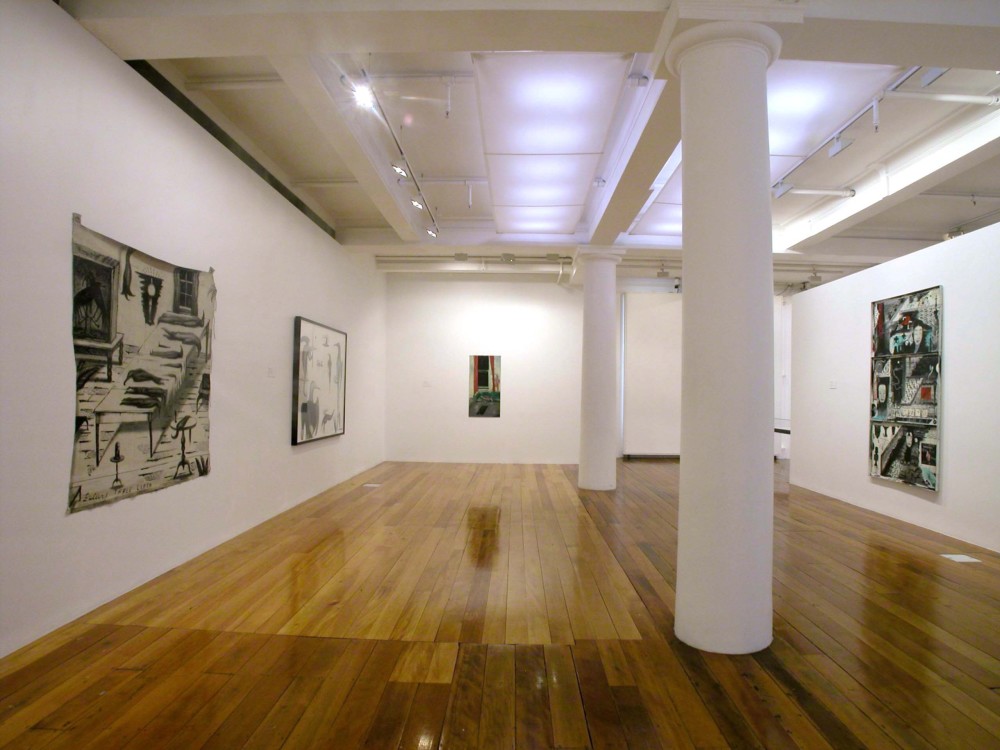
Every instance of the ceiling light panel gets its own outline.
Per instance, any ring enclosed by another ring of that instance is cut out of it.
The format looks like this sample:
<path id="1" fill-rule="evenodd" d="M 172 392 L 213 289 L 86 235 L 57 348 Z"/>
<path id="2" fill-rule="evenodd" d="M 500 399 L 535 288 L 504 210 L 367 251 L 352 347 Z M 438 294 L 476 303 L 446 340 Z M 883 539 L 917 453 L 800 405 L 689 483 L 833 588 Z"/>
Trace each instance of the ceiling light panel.
<path id="1" fill-rule="evenodd" d="M 655 202 L 665 204 L 678 204 L 682 203 L 682 179 L 683 171 L 681 166 L 678 166 L 666 183 L 658 195 Z"/>
<path id="2" fill-rule="evenodd" d="M 547 206 L 584 205 L 601 154 L 533 155 L 487 154 L 487 164 L 491 182 L 494 206 Z"/>
<path id="3" fill-rule="evenodd" d="M 682 232 L 682 211 L 681 206 L 676 204 L 654 203 L 643 215 L 641 219 L 629 233 L 633 235 L 660 236 L 680 236 Z"/>
<path id="4" fill-rule="evenodd" d="M 778 60 L 769 68 L 767 84 L 770 151 L 771 155 L 791 155 L 804 156 L 816 148 L 837 128 L 841 126 L 862 107 L 896 79 L 903 69 L 895 66 L 785 60 Z"/>
<path id="5" fill-rule="evenodd" d="M 499 234 L 573 234 L 581 218 L 583 206 L 559 206 L 543 207 L 521 206 L 494 206 L 494 220 Z"/>
<path id="6" fill-rule="evenodd" d="M 609 130 L 624 87 L 631 56 L 612 54 L 503 53 L 472 55 L 487 168 L 497 228 L 500 233 L 569 234 L 576 232 L 608 138 Z"/>
<path id="7" fill-rule="evenodd" d="M 624 84 L 630 58 L 623 55 L 581 54 L 517 53 L 513 54 L 476 54 L 473 59 L 480 104 L 486 153 L 599 153 L 603 151 L 614 111 Z"/>

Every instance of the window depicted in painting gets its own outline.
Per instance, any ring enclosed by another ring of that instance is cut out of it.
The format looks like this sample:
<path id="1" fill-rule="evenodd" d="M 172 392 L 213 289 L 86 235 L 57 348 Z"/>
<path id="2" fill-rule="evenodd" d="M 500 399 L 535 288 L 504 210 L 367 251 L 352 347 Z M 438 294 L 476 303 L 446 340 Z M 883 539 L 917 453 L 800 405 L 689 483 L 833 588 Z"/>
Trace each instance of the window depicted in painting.
<path id="1" fill-rule="evenodd" d="M 216 293 L 212 274 L 175 266 L 93 231 L 74 217 L 72 251 L 73 296 L 72 325 L 76 373 L 75 437 L 69 491 L 70 513 L 130 497 L 205 475 L 209 472 L 209 429 L 208 412 L 211 388 L 211 342 Z"/>
<path id="2" fill-rule="evenodd" d="M 870 476 L 935 490 L 938 486 L 939 413 L 941 388 L 941 340 L 942 288 L 936 287 L 872 303 L 871 417 L 869 442 Z"/>
<path id="3" fill-rule="evenodd" d="M 497 355 L 470 355 L 469 384 L 469 417 L 500 417 L 500 363 L 501 357 Z"/>

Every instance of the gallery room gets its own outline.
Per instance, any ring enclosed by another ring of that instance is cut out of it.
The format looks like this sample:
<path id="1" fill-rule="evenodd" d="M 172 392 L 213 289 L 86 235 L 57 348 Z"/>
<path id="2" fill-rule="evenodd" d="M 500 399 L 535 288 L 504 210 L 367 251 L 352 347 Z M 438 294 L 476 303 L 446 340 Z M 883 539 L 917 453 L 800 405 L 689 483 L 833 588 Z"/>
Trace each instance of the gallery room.
<path id="1" fill-rule="evenodd" d="M 0 346 L 0 747 L 435 747 L 1000 747 L 1000 405 L 995 397 L 1000 343 L 1000 7 L 991 0 L 850 3 L 814 0 L 681 0 L 569 3 L 319 1 L 4 0 L 0 5 Z"/>

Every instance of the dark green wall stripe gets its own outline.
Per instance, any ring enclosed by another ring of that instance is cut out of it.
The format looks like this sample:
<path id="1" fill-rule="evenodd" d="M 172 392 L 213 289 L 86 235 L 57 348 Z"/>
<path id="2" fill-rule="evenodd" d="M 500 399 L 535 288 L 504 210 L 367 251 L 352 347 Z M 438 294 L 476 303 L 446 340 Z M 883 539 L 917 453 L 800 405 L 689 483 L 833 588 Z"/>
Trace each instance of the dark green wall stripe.
<path id="1" fill-rule="evenodd" d="M 335 230 L 262 165 L 248 152 L 202 111 L 176 87 L 146 60 L 125 61 L 149 82 L 221 143 L 274 189 L 332 238 L 336 237 Z"/>

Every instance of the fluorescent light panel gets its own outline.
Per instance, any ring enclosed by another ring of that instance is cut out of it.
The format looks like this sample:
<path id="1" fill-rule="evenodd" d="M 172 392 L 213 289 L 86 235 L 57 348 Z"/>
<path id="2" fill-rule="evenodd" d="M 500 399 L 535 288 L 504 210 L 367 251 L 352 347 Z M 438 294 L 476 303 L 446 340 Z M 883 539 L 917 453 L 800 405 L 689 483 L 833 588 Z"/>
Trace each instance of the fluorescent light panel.
<path id="1" fill-rule="evenodd" d="M 613 54 L 530 53 L 473 54 L 485 152 L 498 233 L 571 234 L 576 231 L 601 158 L 629 67 L 630 56 Z"/>
<path id="2" fill-rule="evenodd" d="M 487 164 L 492 190 L 493 203 L 497 206 L 524 206 L 583 205 L 590 190 L 600 154 L 568 155 L 503 155 L 487 155 Z"/>
<path id="3" fill-rule="evenodd" d="M 654 203 L 648 209 L 634 228 L 629 233 L 633 235 L 656 236 L 678 236 L 682 234 L 682 207 L 676 204 Z"/>
<path id="4" fill-rule="evenodd" d="M 895 66 L 784 60 L 778 60 L 769 68 L 767 77 L 770 154 L 804 156 L 820 145 L 823 140 L 900 75 L 902 69 Z"/>
<path id="5" fill-rule="evenodd" d="M 479 97 L 485 149 L 488 154 L 534 154 L 601 153 L 628 70 L 629 57 L 615 54 L 507 53 L 472 55 Z"/>
<path id="6" fill-rule="evenodd" d="M 499 234 L 573 234 L 582 216 L 583 206 L 560 206 L 538 207 L 514 206 L 495 206 L 494 211 L 494 220 Z"/>

